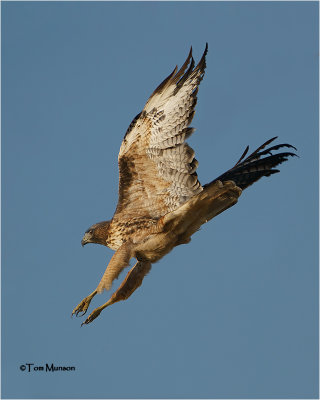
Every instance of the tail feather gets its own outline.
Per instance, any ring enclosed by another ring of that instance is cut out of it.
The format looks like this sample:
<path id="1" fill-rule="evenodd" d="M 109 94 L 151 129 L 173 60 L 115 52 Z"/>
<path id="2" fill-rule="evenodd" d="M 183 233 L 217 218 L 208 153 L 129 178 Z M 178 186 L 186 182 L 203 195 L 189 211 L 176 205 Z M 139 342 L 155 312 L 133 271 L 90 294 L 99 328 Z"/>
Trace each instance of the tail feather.
<path id="1" fill-rule="evenodd" d="M 289 144 L 283 144 L 275 145 L 264 150 L 263 149 L 274 140 L 277 138 L 275 137 L 266 142 L 244 159 L 248 151 L 249 147 L 247 147 L 235 166 L 214 180 L 226 181 L 230 180 L 234 181 L 236 185 L 242 189 L 246 188 L 264 176 L 269 176 L 279 172 L 279 170 L 273 168 L 288 160 L 288 157 L 298 156 L 294 153 L 290 152 L 284 152 L 276 154 L 272 154 L 272 152 L 284 147 L 290 148 L 297 150 L 295 147 Z"/>

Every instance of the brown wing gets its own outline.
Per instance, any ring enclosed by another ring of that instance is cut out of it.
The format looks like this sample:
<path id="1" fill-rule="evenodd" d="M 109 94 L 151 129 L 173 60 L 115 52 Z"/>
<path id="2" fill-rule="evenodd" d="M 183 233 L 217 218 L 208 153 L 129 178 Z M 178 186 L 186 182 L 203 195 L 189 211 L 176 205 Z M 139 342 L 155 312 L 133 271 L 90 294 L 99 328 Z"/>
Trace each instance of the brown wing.
<path id="1" fill-rule="evenodd" d="M 156 219 L 175 209 L 192 197 L 203 190 L 196 173 L 198 163 L 194 157 L 194 151 L 185 141 L 195 130 L 189 127 L 194 115 L 197 98 L 198 87 L 203 77 L 206 65 L 205 60 L 208 48 L 207 44 L 204 53 L 198 65 L 195 68 L 191 50 L 185 62 L 178 72 L 177 68 L 160 84 L 150 97 L 141 113 L 133 120 L 128 129 L 121 146 L 118 159 L 119 165 L 119 199 L 114 219 L 120 218 L 124 220 L 143 217 Z"/>

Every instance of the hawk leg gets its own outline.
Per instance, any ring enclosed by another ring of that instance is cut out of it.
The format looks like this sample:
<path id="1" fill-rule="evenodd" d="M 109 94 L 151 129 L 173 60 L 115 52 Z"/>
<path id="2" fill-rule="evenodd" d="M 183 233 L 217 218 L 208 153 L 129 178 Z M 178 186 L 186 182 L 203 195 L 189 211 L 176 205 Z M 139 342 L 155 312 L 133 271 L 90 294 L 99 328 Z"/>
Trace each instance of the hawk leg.
<path id="1" fill-rule="evenodd" d="M 133 292 L 141 285 L 144 278 L 146 274 L 150 271 L 151 267 L 151 263 L 144 261 L 138 261 L 132 269 L 128 273 L 126 277 L 118 289 L 111 297 L 107 302 L 94 310 L 82 324 L 82 325 L 91 323 L 94 319 L 98 317 L 103 309 L 119 301 L 124 300 L 130 297 Z"/>
<path id="2" fill-rule="evenodd" d="M 121 272 L 125 267 L 129 266 L 130 260 L 133 255 L 132 252 L 132 242 L 124 242 L 113 255 L 108 265 L 98 286 L 96 290 L 99 293 L 103 292 L 104 289 L 109 290 L 111 287 L 113 280 L 117 278 Z"/>
<path id="3" fill-rule="evenodd" d="M 77 315 L 82 312 L 82 316 L 86 313 L 92 299 L 97 293 L 101 293 L 104 289 L 109 290 L 111 286 L 114 279 L 118 277 L 120 273 L 124 268 L 128 266 L 132 255 L 132 246 L 130 242 L 126 242 L 114 253 L 100 282 L 96 289 L 88 296 L 81 301 L 77 307 L 73 310 L 72 315 Z"/>

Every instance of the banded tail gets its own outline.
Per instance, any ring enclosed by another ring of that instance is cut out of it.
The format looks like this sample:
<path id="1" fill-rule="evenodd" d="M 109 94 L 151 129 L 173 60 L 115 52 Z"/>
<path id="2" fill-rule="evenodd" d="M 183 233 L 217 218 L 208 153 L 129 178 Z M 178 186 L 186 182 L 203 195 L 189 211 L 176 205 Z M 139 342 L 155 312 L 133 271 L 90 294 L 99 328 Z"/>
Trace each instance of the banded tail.
<path id="1" fill-rule="evenodd" d="M 214 180 L 213 182 L 219 180 L 223 182 L 233 180 L 237 186 L 242 189 L 245 189 L 264 176 L 266 177 L 279 172 L 275 167 L 288 160 L 288 157 L 298 156 L 294 153 L 290 152 L 285 152 L 274 154 L 272 152 L 284 147 L 290 148 L 297 150 L 295 147 L 289 144 L 281 144 L 272 146 L 264 150 L 262 150 L 278 137 L 274 137 L 262 145 L 246 158 L 245 157 L 249 149 L 248 145 L 246 149 L 235 166 Z"/>

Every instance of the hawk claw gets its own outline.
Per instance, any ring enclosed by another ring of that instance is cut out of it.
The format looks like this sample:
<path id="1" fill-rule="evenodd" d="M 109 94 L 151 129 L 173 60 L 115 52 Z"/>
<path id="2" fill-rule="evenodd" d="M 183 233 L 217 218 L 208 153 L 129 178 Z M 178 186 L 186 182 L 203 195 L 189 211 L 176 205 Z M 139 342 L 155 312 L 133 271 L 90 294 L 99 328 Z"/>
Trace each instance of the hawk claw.
<path id="1" fill-rule="evenodd" d="M 78 316 L 80 317 L 86 314 L 88 308 L 90 303 L 91 299 L 85 298 L 79 304 L 72 312 L 71 316 L 75 315 L 77 318 Z M 82 312 L 82 314 L 80 315 L 78 314 Z"/>
<path id="2" fill-rule="evenodd" d="M 73 317 L 75 315 L 77 318 L 78 316 L 81 317 L 86 314 L 87 310 L 84 311 L 75 309 L 72 311 L 71 317 Z M 82 314 L 80 316 L 79 313 L 82 312 Z"/>
<path id="3" fill-rule="evenodd" d="M 101 308 L 96 308 L 87 318 L 81 325 L 81 326 L 86 325 L 90 323 L 99 316 L 102 310 Z"/>

